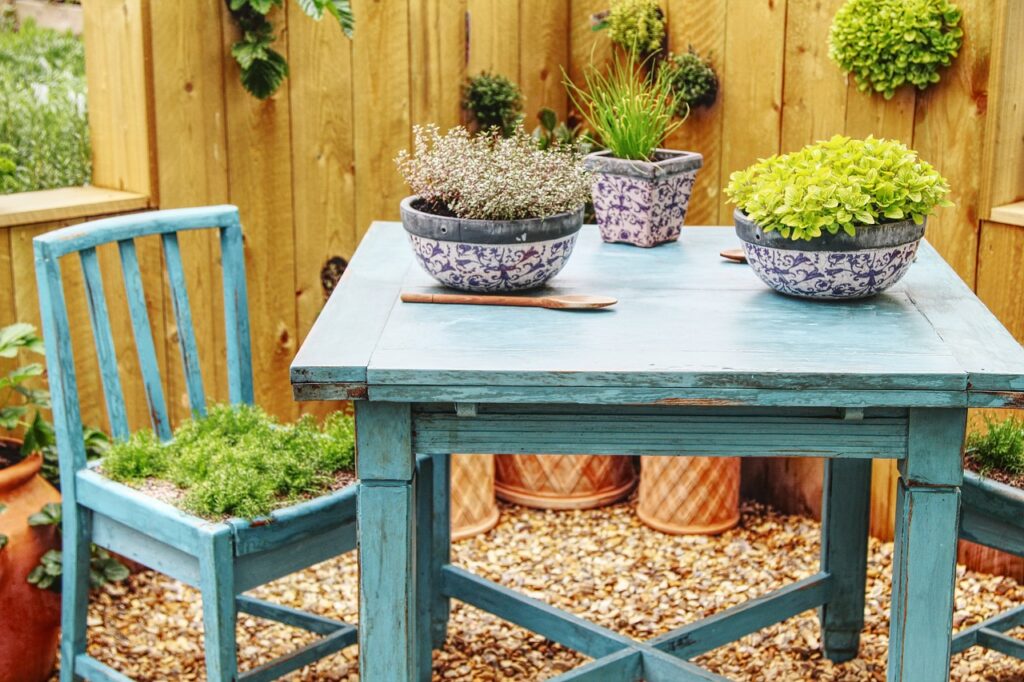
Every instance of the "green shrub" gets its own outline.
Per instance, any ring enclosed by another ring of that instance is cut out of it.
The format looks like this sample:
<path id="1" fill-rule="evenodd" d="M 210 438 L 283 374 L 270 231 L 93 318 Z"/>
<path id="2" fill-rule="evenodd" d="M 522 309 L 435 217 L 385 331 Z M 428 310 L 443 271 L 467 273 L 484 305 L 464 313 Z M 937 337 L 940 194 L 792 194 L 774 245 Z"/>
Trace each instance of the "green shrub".
<path id="1" fill-rule="evenodd" d="M 912 218 L 919 225 L 935 206 L 952 206 L 944 197 L 949 191 L 946 182 L 931 165 L 919 159 L 916 153 L 897 141 L 872 138 L 857 140 L 837 135 L 828 141 L 809 145 L 796 152 L 761 160 L 744 170 L 732 173 L 725 191 L 730 200 L 766 231 L 778 230 L 786 238 L 809 240 L 820 236 L 826 231 L 834 235 L 841 229 L 853 236 L 858 226 Z"/>
<path id="2" fill-rule="evenodd" d="M 658 69 L 653 76 L 644 75 L 635 58 L 631 54 L 625 59 L 614 56 L 606 74 L 591 65 L 584 70 L 585 87 L 576 86 L 563 71 L 564 82 L 573 104 L 604 146 L 616 157 L 624 159 L 649 160 L 657 147 L 683 123 L 682 119 L 674 119 L 675 105 L 673 101 L 671 75 L 668 69 Z"/>
<path id="3" fill-rule="evenodd" d="M 91 176 L 91 154 L 86 114 L 84 52 L 82 41 L 72 35 L 38 27 L 29 19 L 17 31 L 6 25 L 0 27 L 0 194 L 88 184 Z"/>
<path id="4" fill-rule="evenodd" d="M 860 90 L 881 92 L 887 100 L 891 98 L 897 88 L 906 83 L 922 89 L 940 80 L 939 69 L 949 65 L 957 55 L 962 44 L 963 30 L 959 27 L 962 11 L 949 0 L 847 0 L 833 19 L 829 40 L 829 55 L 843 70 L 853 73 Z"/>
<path id="5" fill-rule="evenodd" d="M 510 137 L 523 119 L 523 98 L 519 86 L 505 76 L 484 72 L 467 80 L 464 90 L 463 107 L 473 116 L 476 132 L 485 132 L 496 128 L 503 137 Z"/>
<path id="6" fill-rule="evenodd" d="M 657 0 L 619 0 L 611 7 L 606 21 L 610 39 L 632 54 L 639 56 L 660 51 L 665 35 L 665 18 Z"/>
<path id="7" fill-rule="evenodd" d="M 699 56 L 692 48 L 684 54 L 672 54 L 661 64 L 660 68 L 668 70 L 675 102 L 677 115 L 685 118 L 692 108 L 712 105 L 716 99 L 718 88 L 718 78 L 709 61 Z"/>
<path id="8" fill-rule="evenodd" d="M 967 449 L 977 463 L 982 474 L 997 470 L 1013 475 L 1024 474 L 1024 421 L 1016 417 L 1009 418 L 999 421 L 986 417 L 986 433 L 974 432 L 968 437 Z"/>
<path id="9" fill-rule="evenodd" d="M 111 447 L 102 463 L 103 472 L 112 479 L 135 484 L 146 479 L 168 480 L 184 492 L 182 508 L 203 517 L 217 519 L 228 515 L 250 518 L 265 516 L 277 507 L 328 491 L 338 471 L 350 471 L 354 465 L 354 433 L 351 418 L 341 414 L 332 415 L 320 428 L 312 417 L 307 416 L 292 424 L 281 425 L 256 406 L 216 406 L 205 417 L 189 421 L 177 429 L 171 442 L 162 443 L 148 430 L 135 433 L 129 440 Z"/>

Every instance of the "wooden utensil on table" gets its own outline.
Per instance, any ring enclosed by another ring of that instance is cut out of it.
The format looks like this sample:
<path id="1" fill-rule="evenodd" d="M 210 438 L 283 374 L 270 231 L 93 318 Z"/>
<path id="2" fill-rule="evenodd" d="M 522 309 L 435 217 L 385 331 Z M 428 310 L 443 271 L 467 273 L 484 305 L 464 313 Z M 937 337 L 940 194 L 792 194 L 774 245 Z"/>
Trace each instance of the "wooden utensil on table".
<path id="1" fill-rule="evenodd" d="M 402 292 L 401 301 L 408 303 L 426 303 L 510 306 L 521 307 L 538 307 L 562 310 L 583 310 L 604 308 L 615 304 L 617 300 L 612 297 L 588 295 L 553 295 L 533 297 L 523 296 L 455 294 L 433 294 Z"/>
<path id="2" fill-rule="evenodd" d="M 736 249 L 726 249 L 720 252 L 721 257 L 729 261 L 739 263 L 746 263 L 747 261 L 744 249 L 738 248 Z"/>

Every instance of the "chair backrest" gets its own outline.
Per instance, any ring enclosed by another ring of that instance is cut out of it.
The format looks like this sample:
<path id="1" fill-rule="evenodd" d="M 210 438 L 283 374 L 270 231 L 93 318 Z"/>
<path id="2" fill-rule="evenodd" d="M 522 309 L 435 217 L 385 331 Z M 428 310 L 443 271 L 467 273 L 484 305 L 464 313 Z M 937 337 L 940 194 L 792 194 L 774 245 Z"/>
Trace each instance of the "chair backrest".
<path id="1" fill-rule="evenodd" d="M 73 473 L 86 465 L 76 376 L 72 352 L 68 312 L 65 301 L 59 258 L 77 252 L 83 272 L 92 329 L 112 435 L 117 439 L 128 438 L 129 432 L 125 402 L 97 252 L 99 246 L 117 242 L 126 296 L 152 428 L 161 439 L 170 439 L 171 431 L 153 337 L 150 326 L 134 239 L 160 234 L 189 400 L 193 414 L 205 414 L 205 396 L 178 238 L 180 230 L 219 229 L 222 268 L 229 395 L 231 403 L 253 402 L 250 337 L 242 235 L 237 207 L 225 205 L 138 213 L 93 221 L 49 232 L 33 239 L 36 271 L 54 421 L 63 487 L 72 484 Z"/>

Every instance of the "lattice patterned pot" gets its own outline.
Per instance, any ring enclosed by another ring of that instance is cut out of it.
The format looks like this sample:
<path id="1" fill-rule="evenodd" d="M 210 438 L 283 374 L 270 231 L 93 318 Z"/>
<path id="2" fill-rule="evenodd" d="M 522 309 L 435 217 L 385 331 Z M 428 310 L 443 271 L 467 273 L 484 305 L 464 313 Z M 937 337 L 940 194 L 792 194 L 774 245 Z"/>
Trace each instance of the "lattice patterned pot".
<path id="1" fill-rule="evenodd" d="M 703 158 L 699 153 L 662 149 L 657 149 L 652 162 L 614 158 L 607 150 L 588 155 L 583 162 L 594 173 L 593 201 L 602 239 L 606 242 L 622 242 L 643 247 L 650 247 L 677 240 L 684 222 L 697 171 L 702 166 Z"/>
<path id="2" fill-rule="evenodd" d="M 489 454 L 462 454 L 451 456 L 450 480 L 451 484 L 451 506 L 450 515 L 452 540 L 456 541 L 489 531 L 499 522 L 499 512 L 495 497 L 495 471 L 494 456 Z"/>
<path id="3" fill-rule="evenodd" d="M 641 456 L 641 469 L 637 515 L 648 526 L 669 534 L 717 534 L 734 527 L 739 522 L 740 459 L 735 457 L 671 457 Z"/>
<path id="4" fill-rule="evenodd" d="M 925 224 L 917 225 L 912 220 L 859 226 L 854 237 L 840 231 L 834 235 L 827 233 L 810 241 L 794 240 L 784 237 L 777 231 L 767 232 L 737 209 L 733 214 L 737 233 L 742 241 L 748 263 L 762 281 L 778 292 L 794 296 L 829 300 L 862 298 L 877 294 L 892 286 L 904 276 L 915 258 L 919 244 L 925 232 Z"/>
<path id="5" fill-rule="evenodd" d="M 496 455 L 496 479 L 495 488 L 498 498 L 529 507 L 545 509 L 590 509 L 614 503 L 629 494 L 636 484 L 636 474 L 631 457 L 583 455 Z"/>
<path id="6" fill-rule="evenodd" d="M 543 218 L 516 220 L 472 220 L 433 214 L 423 211 L 418 197 L 412 196 L 403 200 L 400 207 L 403 226 L 407 232 L 417 261 L 426 272 L 445 286 L 466 291 L 492 293 L 526 290 L 538 287 L 560 272 L 570 256 L 583 221 L 583 205 L 574 211 Z"/>

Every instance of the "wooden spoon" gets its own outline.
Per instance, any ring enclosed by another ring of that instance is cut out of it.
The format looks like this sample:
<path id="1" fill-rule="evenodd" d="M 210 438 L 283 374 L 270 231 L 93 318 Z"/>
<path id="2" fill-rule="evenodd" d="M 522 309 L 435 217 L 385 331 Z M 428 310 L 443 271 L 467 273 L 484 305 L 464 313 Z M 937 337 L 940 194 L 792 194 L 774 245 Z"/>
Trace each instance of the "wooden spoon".
<path id="1" fill-rule="evenodd" d="M 727 249 L 720 252 L 720 256 L 726 260 L 738 263 L 746 263 L 747 259 L 744 250 L 740 248 L 735 249 Z"/>
<path id="2" fill-rule="evenodd" d="M 617 300 L 611 297 L 588 295 L 554 295 L 534 297 L 521 296 L 453 294 L 431 294 L 404 292 L 400 296 L 403 302 L 413 303 L 461 304 L 530 307 L 538 307 L 565 310 L 580 310 L 604 308 L 615 304 Z"/>

